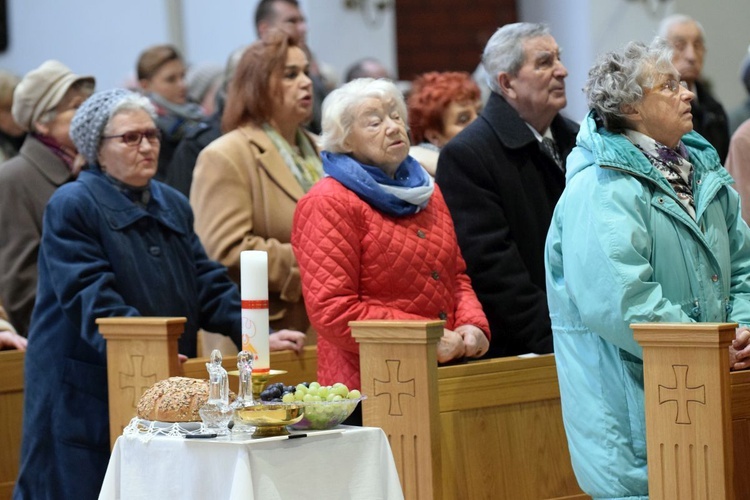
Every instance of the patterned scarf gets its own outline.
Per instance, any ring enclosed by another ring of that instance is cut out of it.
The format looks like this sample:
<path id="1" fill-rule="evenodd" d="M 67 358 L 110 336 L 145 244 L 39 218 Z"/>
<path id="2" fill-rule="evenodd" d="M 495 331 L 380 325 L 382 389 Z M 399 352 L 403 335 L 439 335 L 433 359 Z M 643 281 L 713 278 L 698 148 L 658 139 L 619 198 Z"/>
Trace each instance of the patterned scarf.
<path id="1" fill-rule="evenodd" d="M 273 127 L 265 123 L 262 128 L 266 133 L 281 155 L 284 161 L 303 189 L 305 193 L 323 176 L 322 164 L 320 158 L 306 135 L 298 128 L 296 132 L 296 143 L 299 147 L 299 151 L 295 150 Z"/>
<path id="2" fill-rule="evenodd" d="M 676 149 L 672 149 L 639 132 L 627 130 L 624 134 L 646 157 L 649 161 L 667 180 L 673 188 L 680 202 L 691 217 L 695 220 L 696 216 L 693 192 L 693 166 L 687 159 L 689 155 L 683 143 L 679 142 Z"/>
<path id="3" fill-rule="evenodd" d="M 378 210 L 392 216 L 403 216 L 415 214 L 426 207 L 434 190 L 434 182 L 432 178 L 419 164 L 416 160 L 409 156 L 399 166 L 393 179 L 387 176 L 383 170 L 378 167 L 363 164 L 348 155 L 331 153 L 327 151 L 322 151 L 323 167 L 326 174 L 340 182 L 366 202 Z"/>
<path id="4" fill-rule="evenodd" d="M 74 170 L 74 164 L 75 156 L 65 151 L 59 143 L 51 137 L 32 132 L 31 135 L 36 139 L 43 144 L 56 156 L 64 163 L 75 177 L 79 172 Z"/>

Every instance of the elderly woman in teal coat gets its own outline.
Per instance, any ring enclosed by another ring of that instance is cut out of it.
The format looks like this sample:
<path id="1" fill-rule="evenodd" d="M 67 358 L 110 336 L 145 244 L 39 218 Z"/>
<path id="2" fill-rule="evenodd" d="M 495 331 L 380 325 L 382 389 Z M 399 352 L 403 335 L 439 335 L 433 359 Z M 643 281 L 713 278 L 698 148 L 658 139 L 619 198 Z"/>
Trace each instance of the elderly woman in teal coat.
<path id="1" fill-rule="evenodd" d="M 727 360 L 732 369 L 747 368 L 750 315 L 750 232 L 741 218 L 738 195 L 713 146 L 692 130 L 691 101 L 694 95 L 682 86 L 667 46 L 657 39 L 651 46 L 631 42 L 622 50 L 603 55 L 590 71 L 586 91 L 591 110 L 581 126 L 576 147 L 567 158 L 566 187 L 554 213 L 545 251 L 548 297 L 566 433 L 575 474 L 583 491 L 595 498 L 648 498 L 642 351 L 628 325 L 641 322 L 736 322 L 741 324 Z"/>

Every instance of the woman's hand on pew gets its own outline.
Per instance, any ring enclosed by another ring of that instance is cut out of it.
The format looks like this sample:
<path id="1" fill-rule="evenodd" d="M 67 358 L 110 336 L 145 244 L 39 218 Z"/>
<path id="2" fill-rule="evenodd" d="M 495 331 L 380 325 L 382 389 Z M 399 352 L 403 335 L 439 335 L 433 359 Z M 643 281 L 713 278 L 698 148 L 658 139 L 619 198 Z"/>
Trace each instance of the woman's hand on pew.
<path id="1" fill-rule="evenodd" d="M 306 340 L 306 335 L 299 331 L 284 329 L 272 333 L 269 338 L 269 350 L 271 351 L 294 350 L 297 354 L 301 354 L 303 348 Z"/>
<path id="2" fill-rule="evenodd" d="M 729 348 L 730 369 L 735 370 L 742 370 L 750 367 L 750 329 L 746 326 L 741 326 L 736 331 L 736 336 Z"/>
<path id="3" fill-rule="evenodd" d="M 476 326 L 467 324 L 456 327 L 455 332 L 461 334 L 465 348 L 465 357 L 480 357 L 488 351 L 489 347 L 489 341 L 483 331 Z"/>
<path id="4" fill-rule="evenodd" d="M 464 341 L 461 335 L 455 331 L 444 329 L 444 334 L 439 341 L 437 345 L 437 358 L 439 363 L 446 363 L 455 359 L 464 357 L 466 353 Z"/>
<path id="5" fill-rule="evenodd" d="M 19 335 L 13 331 L 7 330 L 2 330 L 0 333 L 0 349 L 17 349 L 25 352 L 27 345 L 27 339 Z"/>

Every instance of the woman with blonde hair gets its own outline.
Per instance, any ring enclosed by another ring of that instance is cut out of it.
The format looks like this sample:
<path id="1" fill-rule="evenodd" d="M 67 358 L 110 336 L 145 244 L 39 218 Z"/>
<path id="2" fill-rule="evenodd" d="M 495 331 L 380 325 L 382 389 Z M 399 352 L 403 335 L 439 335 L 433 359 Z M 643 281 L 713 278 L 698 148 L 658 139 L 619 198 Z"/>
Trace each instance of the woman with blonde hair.
<path id="1" fill-rule="evenodd" d="M 201 106 L 188 100 L 188 93 L 185 64 L 177 49 L 171 45 L 163 44 L 147 48 L 140 54 L 137 64 L 137 76 L 140 87 L 156 108 L 156 122 L 162 137 L 159 158 L 159 168 L 155 179 L 162 181 L 166 178 L 167 168 L 177 146 L 191 126 L 196 126 L 205 115 Z"/>

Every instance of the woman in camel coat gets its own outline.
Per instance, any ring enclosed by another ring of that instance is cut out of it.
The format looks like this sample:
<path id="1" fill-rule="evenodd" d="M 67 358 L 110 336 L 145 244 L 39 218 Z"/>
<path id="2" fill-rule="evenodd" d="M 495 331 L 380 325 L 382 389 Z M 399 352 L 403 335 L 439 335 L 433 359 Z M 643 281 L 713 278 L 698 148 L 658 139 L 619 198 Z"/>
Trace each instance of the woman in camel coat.
<path id="1" fill-rule="evenodd" d="M 195 168 L 190 198 L 195 214 L 195 228 L 210 257 L 224 264 L 235 283 L 240 281 L 240 252 L 246 250 L 263 250 L 268 252 L 269 303 L 271 326 L 305 332 L 309 326 L 302 298 L 299 270 L 290 242 L 293 216 L 297 202 L 322 175 L 322 167 L 313 137 L 303 130 L 302 125 L 309 119 L 312 108 L 312 88 L 307 72 L 308 61 L 304 53 L 289 37 L 278 32 L 254 43 L 244 53 L 229 89 L 222 125 L 226 133 L 207 147 L 200 155 Z"/>

